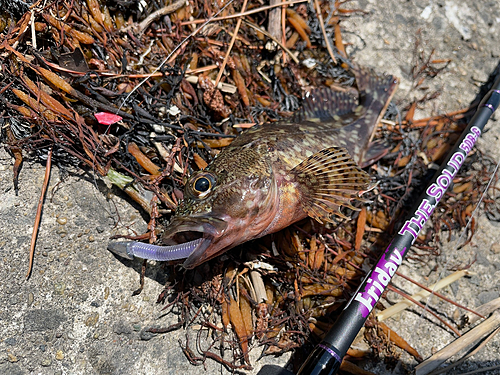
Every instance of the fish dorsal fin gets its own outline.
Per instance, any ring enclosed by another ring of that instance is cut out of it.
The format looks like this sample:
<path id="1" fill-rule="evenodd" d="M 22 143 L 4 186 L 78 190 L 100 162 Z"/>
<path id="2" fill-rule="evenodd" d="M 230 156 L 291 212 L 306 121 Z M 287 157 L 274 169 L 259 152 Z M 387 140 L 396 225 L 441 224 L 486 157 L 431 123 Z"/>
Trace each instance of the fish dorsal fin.
<path id="1" fill-rule="evenodd" d="M 368 174 L 358 167 L 345 148 L 337 147 L 329 147 L 316 153 L 296 166 L 291 171 L 297 183 L 301 196 L 302 207 L 307 214 L 321 223 L 326 222 L 333 222 L 334 214 L 342 218 L 347 218 L 339 210 L 341 205 L 358 211 L 350 202 L 354 199 L 361 201 L 366 201 L 358 195 L 369 188 L 370 178 Z"/>
<path id="2" fill-rule="evenodd" d="M 312 90 L 306 94 L 302 108 L 295 114 L 294 122 L 307 121 L 317 122 L 334 121 L 339 117 L 352 112 L 357 105 L 356 99 L 351 95 L 346 92 L 335 91 L 325 87 Z"/>

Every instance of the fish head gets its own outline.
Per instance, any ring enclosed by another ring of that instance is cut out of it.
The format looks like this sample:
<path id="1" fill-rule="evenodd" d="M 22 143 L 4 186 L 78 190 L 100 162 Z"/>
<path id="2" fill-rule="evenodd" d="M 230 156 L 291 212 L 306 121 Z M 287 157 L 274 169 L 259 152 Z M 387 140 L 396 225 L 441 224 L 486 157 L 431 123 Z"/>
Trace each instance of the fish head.
<path id="1" fill-rule="evenodd" d="M 270 225 L 277 213 L 279 205 L 278 188 L 271 168 L 266 160 L 256 151 L 248 148 L 230 152 L 222 153 L 204 170 L 195 173 L 185 182 L 184 197 L 180 203 L 172 220 L 162 235 L 162 242 L 167 243 L 172 240 L 177 243 L 182 243 L 200 238 L 204 238 L 183 263 L 184 268 L 190 269 L 210 259 L 219 255 L 237 245 L 257 237 Z"/>

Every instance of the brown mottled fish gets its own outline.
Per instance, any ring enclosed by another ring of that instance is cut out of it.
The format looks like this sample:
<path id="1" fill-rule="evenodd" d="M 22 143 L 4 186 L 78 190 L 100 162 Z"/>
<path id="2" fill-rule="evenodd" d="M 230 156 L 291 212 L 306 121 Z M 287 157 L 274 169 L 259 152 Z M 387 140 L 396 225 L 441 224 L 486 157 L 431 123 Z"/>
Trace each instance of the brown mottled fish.
<path id="1" fill-rule="evenodd" d="M 135 256 L 147 259 L 164 260 L 186 259 L 182 266 L 190 269 L 242 243 L 280 230 L 308 216 L 321 222 L 332 222 L 334 216 L 344 217 L 338 209 L 342 206 L 354 208 L 350 202 L 359 198 L 361 193 L 369 187 L 370 177 L 358 166 L 367 163 L 369 146 L 376 127 L 395 91 L 398 81 L 392 76 L 377 76 L 364 69 L 356 69 L 355 74 L 359 97 L 357 101 L 348 94 L 327 89 L 316 90 L 307 97 L 298 120 L 288 123 L 269 123 L 254 127 L 241 134 L 212 161 L 205 170 L 194 173 L 186 183 L 184 197 L 171 222 L 162 235 L 162 243 L 168 243 L 172 238 L 179 244 L 170 246 L 158 246 L 135 242 L 118 242 L 110 244 L 108 249 L 131 260 Z"/>

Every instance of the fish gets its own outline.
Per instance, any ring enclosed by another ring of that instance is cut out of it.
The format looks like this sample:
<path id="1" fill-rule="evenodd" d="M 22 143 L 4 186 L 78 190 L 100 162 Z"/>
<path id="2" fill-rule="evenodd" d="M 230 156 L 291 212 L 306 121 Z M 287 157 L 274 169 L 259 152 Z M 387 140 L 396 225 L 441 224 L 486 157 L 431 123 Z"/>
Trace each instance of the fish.
<path id="1" fill-rule="evenodd" d="M 339 209 L 344 206 L 356 210 L 353 201 L 363 201 L 361 194 L 369 189 L 372 178 L 360 167 L 377 157 L 370 149 L 375 130 L 397 88 L 398 79 L 391 75 L 377 75 L 365 68 L 354 67 L 354 72 L 358 94 L 357 99 L 347 92 L 334 91 L 328 88 L 315 89 L 306 96 L 302 108 L 291 121 L 257 125 L 243 132 L 228 146 L 223 149 L 206 168 L 191 175 L 185 185 L 184 196 L 170 222 L 161 235 L 161 243 L 174 245 L 155 245 L 129 241 L 112 243 L 108 247 L 112 252 L 130 259 L 136 256 L 144 259 L 165 260 L 185 259 L 182 267 L 191 269 L 243 243 L 278 231 L 309 216 L 321 223 L 334 223 L 339 218 L 348 219 Z"/>

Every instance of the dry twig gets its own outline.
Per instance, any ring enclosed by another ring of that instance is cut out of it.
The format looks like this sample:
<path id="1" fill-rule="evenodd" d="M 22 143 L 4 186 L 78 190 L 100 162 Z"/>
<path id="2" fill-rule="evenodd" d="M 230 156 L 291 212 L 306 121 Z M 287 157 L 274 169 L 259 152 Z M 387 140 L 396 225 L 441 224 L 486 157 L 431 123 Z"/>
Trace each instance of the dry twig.
<path id="1" fill-rule="evenodd" d="M 51 168 L 52 158 L 52 148 L 50 148 L 47 157 L 45 173 L 44 179 L 37 208 L 37 210 L 31 240 L 30 249 L 28 270 L 26 274 L 26 280 L 30 277 L 32 271 L 36 241 L 40 222 L 41 218 L 43 204 L 47 187 L 49 181 Z"/>

